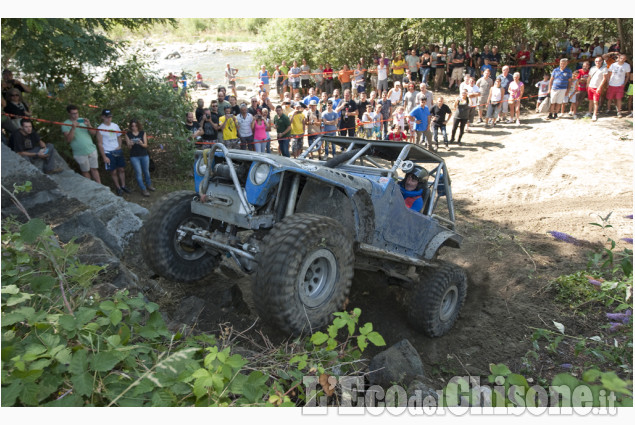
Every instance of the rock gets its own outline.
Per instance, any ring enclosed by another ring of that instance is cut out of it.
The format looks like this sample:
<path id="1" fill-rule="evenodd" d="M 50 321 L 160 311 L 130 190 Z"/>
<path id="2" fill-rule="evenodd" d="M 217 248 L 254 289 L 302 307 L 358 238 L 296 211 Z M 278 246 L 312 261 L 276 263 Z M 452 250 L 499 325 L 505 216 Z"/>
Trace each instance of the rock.
<path id="1" fill-rule="evenodd" d="M 120 264 L 119 258 L 115 256 L 102 239 L 97 238 L 91 234 L 86 234 L 75 240 L 80 246 L 78 253 L 78 258 L 82 263 L 102 266 L 106 266 L 108 268 L 118 268 Z"/>
<path id="2" fill-rule="evenodd" d="M 246 86 L 242 85 L 238 85 L 236 88 L 237 91 L 242 91 L 246 90 Z"/>
<path id="3" fill-rule="evenodd" d="M 58 236 L 62 242 L 68 242 L 72 239 L 81 237 L 87 234 L 91 234 L 101 239 L 109 249 L 118 255 L 122 254 L 122 248 L 119 244 L 119 240 L 107 230 L 105 223 L 98 218 L 92 211 L 87 210 L 73 216 L 61 224 L 53 228 L 54 231 Z"/>
<path id="4" fill-rule="evenodd" d="M 174 51 L 174 52 L 168 54 L 165 58 L 166 60 L 173 59 L 177 59 L 182 57 L 178 51 Z"/>
<path id="5" fill-rule="evenodd" d="M 414 379 L 409 385 L 407 391 L 408 396 L 411 397 L 415 396 L 418 402 L 422 402 L 424 406 L 429 406 L 431 401 L 434 400 L 436 406 L 438 403 L 438 394 L 435 389 L 424 383 L 418 379 Z M 426 398 L 428 399 L 426 403 Z"/>
<path id="6" fill-rule="evenodd" d="M 371 385 L 378 385 L 387 388 L 394 384 L 408 385 L 417 375 L 424 375 L 423 365 L 420 357 L 416 350 L 408 340 L 404 339 L 386 350 L 376 355 L 371 361 L 369 367 L 370 372 L 368 377 Z"/>
<path id="7" fill-rule="evenodd" d="M 193 325 L 197 321 L 199 316 L 205 308 L 205 304 L 206 304 L 204 300 L 195 296 L 190 296 L 181 301 L 177 310 L 174 315 L 174 319 L 179 322 L 183 323 L 187 325 Z"/>

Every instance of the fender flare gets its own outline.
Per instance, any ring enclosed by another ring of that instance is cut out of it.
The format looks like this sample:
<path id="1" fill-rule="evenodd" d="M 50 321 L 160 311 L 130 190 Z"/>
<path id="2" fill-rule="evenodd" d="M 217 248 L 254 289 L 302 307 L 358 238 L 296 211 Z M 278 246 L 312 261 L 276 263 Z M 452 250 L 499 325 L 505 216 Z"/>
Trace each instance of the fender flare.
<path id="1" fill-rule="evenodd" d="M 457 248 L 461 245 L 462 237 L 451 231 L 442 231 L 433 237 L 424 250 L 424 254 L 423 258 L 427 260 L 433 259 L 436 253 L 442 246 L 446 244 Z"/>

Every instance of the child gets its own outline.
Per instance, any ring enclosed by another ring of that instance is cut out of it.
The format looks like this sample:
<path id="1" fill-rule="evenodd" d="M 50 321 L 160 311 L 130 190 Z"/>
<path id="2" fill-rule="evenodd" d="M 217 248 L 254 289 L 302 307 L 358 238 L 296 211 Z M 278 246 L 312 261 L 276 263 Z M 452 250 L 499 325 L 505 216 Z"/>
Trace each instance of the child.
<path id="1" fill-rule="evenodd" d="M 579 82 L 578 75 L 579 77 L 579 72 L 577 69 L 573 74 L 571 85 L 567 91 L 565 95 L 565 100 L 561 107 L 561 115 L 564 115 L 565 104 L 567 101 L 570 102 L 570 107 L 569 116 L 573 116 L 574 119 L 578 119 L 576 114 L 577 110 L 577 106 L 576 95 Z"/>
<path id="2" fill-rule="evenodd" d="M 375 117 L 375 113 L 372 110 L 372 105 L 368 104 L 366 107 L 366 112 L 363 114 L 361 122 L 363 123 L 364 135 L 366 139 L 371 139 L 373 135 L 373 130 Z"/>
<path id="3" fill-rule="evenodd" d="M 415 118 L 409 115 L 408 120 L 408 125 L 409 129 L 408 134 L 408 139 L 407 141 L 411 143 L 415 143 Z"/>
<path id="4" fill-rule="evenodd" d="M 548 92 L 550 76 L 549 74 L 545 74 L 542 81 L 540 81 L 535 85 L 539 90 L 537 102 L 536 107 L 536 113 L 538 113 L 540 105 L 547 97 L 549 92 Z"/>
<path id="5" fill-rule="evenodd" d="M 373 135 L 376 140 L 381 140 L 382 117 L 381 110 L 383 105 L 377 104 L 375 108 L 375 115 L 373 121 Z"/>
<path id="6" fill-rule="evenodd" d="M 398 124 L 393 124 L 392 128 L 392 131 L 389 135 L 388 139 L 392 141 L 406 141 L 406 136 L 400 128 Z"/>
<path id="7" fill-rule="evenodd" d="M 405 110 L 403 106 L 399 106 L 395 112 L 393 114 L 393 124 L 398 126 L 399 127 L 401 132 L 403 133 L 405 128 Z"/>

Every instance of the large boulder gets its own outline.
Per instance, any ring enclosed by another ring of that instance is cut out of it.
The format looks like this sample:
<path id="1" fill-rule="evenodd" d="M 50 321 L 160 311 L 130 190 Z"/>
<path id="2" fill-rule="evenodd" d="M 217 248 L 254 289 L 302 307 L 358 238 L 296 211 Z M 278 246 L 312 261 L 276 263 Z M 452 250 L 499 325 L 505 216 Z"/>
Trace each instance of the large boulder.
<path id="1" fill-rule="evenodd" d="M 371 385 L 378 385 L 387 388 L 395 384 L 406 386 L 418 376 L 424 376 L 424 368 L 420 356 L 416 350 L 408 340 L 404 339 L 386 350 L 376 355 L 370 362 L 368 379 Z"/>

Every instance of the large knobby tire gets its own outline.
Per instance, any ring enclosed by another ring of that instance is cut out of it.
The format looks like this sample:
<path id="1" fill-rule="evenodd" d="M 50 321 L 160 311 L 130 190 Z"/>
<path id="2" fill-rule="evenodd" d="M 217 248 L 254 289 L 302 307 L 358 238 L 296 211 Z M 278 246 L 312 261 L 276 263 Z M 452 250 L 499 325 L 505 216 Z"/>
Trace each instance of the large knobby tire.
<path id="1" fill-rule="evenodd" d="M 414 285 L 408 304 L 408 318 L 412 326 L 431 337 L 439 337 L 449 332 L 458 317 L 460 310 L 464 303 L 467 292 L 467 276 L 463 269 L 453 264 L 438 260 L 439 267 L 426 269 L 422 274 L 418 283 Z"/>
<path id="2" fill-rule="evenodd" d="M 331 322 L 333 313 L 342 309 L 350 290 L 353 275 L 354 259 L 353 243 L 340 223 L 332 218 L 299 212 L 276 224 L 263 240 L 262 250 L 258 257 L 258 268 L 253 284 L 253 292 L 257 311 L 260 317 L 287 333 L 295 335 L 322 327 Z"/>
<path id="3" fill-rule="evenodd" d="M 179 241 L 177 230 L 179 226 L 198 227 L 208 229 L 210 219 L 191 213 L 191 202 L 196 194 L 192 191 L 179 191 L 168 194 L 155 203 L 142 229 L 141 237 L 143 250 L 142 254 L 146 263 L 153 271 L 161 276 L 174 281 L 183 282 L 192 282 L 205 277 L 212 273 L 219 261 L 218 255 L 212 255 L 201 246 L 187 237 Z"/>

